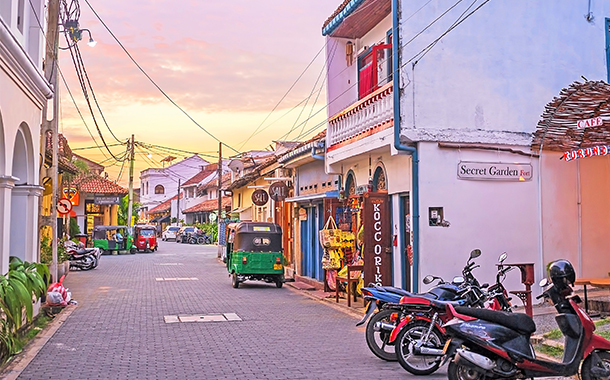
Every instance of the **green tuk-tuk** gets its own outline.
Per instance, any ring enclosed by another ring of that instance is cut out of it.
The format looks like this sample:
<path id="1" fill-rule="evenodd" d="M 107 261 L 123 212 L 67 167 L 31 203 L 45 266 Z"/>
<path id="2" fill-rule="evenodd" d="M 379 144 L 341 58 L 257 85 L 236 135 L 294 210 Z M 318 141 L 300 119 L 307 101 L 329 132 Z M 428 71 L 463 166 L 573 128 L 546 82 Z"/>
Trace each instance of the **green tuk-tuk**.
<path id="1" fill-rule="evenodd" d="M 270 283 L 274 282 L 278 288 L 282 288 L 284 281 L 283 252 L 282 245 L 282 234 L 281 227 L 275 223 L 253 222 L 240 222 L 227 225 L 227 269 L 232 278 L 232 284 L 234 288 L 238 288 L 240 283 L 247 280 L 262 280 Z"/>
<path id="2" fill-rule="evenodd" d="M 103 254 L 111 254 L 114 250 L 118 253 L 129 253 L 136 254 L 136 249 L 134 246 L 133 238 L 130 227 L 124 226 L 114 226 L 98 225 L 93 228 L 92 234 L 93 246 L 100 249 Z M 122 237 L 123 238 L 117 238 L 117 231 Z"/>

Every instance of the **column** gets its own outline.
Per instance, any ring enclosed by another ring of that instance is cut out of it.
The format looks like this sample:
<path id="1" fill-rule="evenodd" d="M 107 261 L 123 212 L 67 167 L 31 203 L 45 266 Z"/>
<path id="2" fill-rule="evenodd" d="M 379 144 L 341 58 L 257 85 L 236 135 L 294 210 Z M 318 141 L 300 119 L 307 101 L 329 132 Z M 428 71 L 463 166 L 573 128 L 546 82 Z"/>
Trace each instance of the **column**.
<path id="1" fill-rule="evenodd" d="M 4 274 L 8 272 L 8 259 L 10 255 L 10 226 L 11 204 L 11 195 L 14 184 L 17 178 L 10 176 L 0 176 L 0 274 Z"/>
<path id="2" fill-rule="evenodd" d="M 110 208 L 110 225 L 118 225 L 118 205 L 111 205 Z M 128 224 L 129 226 L 129 222 L 128 220 Z"/>

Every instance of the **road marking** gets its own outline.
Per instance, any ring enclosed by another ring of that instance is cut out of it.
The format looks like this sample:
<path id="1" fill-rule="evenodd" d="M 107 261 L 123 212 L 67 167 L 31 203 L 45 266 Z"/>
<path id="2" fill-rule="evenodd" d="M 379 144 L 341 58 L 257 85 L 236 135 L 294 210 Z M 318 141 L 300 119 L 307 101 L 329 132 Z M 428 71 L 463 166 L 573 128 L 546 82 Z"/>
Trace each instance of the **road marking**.
<path id="1" fill-rule="evenodd" d="M 195 277 L 186 278 L 186 277 L 184 278 L 155 278 L 155 280 L 160 282 L 163 281 L 198 281 L 199 279 Z"/>
<path id="2" fill-rule="evenodd" d="M 228 322 L 243 321 L 236 313 L 225 313 L 223 314 L 194 315 L 174 315 L 164 316 L 164 322 L 167 324 L 176 323 L 183 322 L 181 323 L 202 322 Z"/>

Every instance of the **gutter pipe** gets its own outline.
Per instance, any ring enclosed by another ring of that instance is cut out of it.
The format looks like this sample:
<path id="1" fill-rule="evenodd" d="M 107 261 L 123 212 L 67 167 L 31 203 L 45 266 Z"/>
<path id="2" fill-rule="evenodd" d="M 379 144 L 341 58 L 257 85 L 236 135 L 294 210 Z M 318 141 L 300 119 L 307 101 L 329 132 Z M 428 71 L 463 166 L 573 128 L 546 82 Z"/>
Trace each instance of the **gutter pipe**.
<path id="1" fill-rule="evenodd" d="M 400 65 L 399 54 L 399 0 L 392 0 L 392 31 L 393 35 L 392 40 L 393 68 L 393 75 L 394 125 L 394 148 L 399 151 L 403 151 L 412 156 L 412 192 L 411 196 L 413 213 L 412 217 L 413 221 L 413 281 L 413 292 L 418 292 L 419 278 L 419 221 L 420 217 L 419 208 L 419 161 L 417 148 L 415 147 L 404 145 L 400 143 L 400 90 L 399 69 Z M 401 260 L 403 272 L 402 276 L 403 288 L 407 287 L 404 271 L 406 267 L 405 255 L 403 251 L 401 254 Z"/>

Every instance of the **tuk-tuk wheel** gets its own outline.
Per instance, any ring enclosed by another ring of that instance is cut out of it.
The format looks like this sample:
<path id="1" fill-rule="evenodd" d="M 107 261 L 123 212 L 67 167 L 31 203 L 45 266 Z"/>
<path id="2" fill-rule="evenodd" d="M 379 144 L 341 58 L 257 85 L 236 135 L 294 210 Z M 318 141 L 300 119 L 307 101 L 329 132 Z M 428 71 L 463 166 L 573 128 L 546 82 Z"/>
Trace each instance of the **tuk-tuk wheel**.
<path id="1" fill-rule="evenodd" d="M 276 287 L 278 288 L 282 288 L 283 284 L 283 281 L 281 279 L 277 279 L 276 282 Z"/>
<path id="2" fill-rule="evenodd" d="M 238 288 L 240 283 L 235 272 L 233 272 L 232 275 L 232 285 L 234 288 Z"/>
<path id="3" fill-rule="evenodd" d="M 131 254 L 136 254 L 136 249 L 135 248 L 131 248 L 130 251 Z"/>

